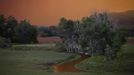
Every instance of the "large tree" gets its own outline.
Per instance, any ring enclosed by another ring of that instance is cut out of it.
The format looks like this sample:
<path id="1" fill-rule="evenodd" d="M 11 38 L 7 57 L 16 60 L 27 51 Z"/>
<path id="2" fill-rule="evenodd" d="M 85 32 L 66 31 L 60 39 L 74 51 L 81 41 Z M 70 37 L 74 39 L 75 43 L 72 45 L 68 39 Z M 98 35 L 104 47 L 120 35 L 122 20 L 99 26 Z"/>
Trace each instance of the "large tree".
<path id="1" fill-rule="evenodd" d="M 17 43 L 36 43 L 37 41 L 37 37 L 36 39 L 37 35 L 36 27 L 32 26 L 28 21 L 24 20 L 25 21 L 21 21 L 20 24 L 15 27 L 15 34 L 14 38 Z"/>
<path id="2" fill-rule="evenodd" d="M 10 47 L 11 45 L 11 43 L 10 38 L 9 40 L 6 36 L 7 34 L 8 36 L 7 31 L 6 25 L 7 27 L 6 22 L 6 18 L 5 20 L 4 15 L 0 15 L 0 48 Z"/>
<path id="3" fill-rule="evenodd" d="M 5 27 L 5 31 L 6 29 L 5 33 L 5 37 L 8 38 L 13 42 L 15 42 L 13 38 L 15 34 L 14 28 L 18 25 L 18 22 L 14 17 L 10 16 L 7 18 L 7 21 Z"/>
<path id="4" fill-rule="evenodd" d="M 63 40 L 63 47 L 69 52 L 80 52 L 81 48 L 80 50 L 79 40 L 78 42 L 79 34 L 79 24 L 78 23 L 80 22 L 76 21 L 77 22 L 70 20 L 68 20 L 64 18 L 61 18 L 58 28 L 60 35 L 60 36 Z"/>
<path id="5" fill-rule="evenodd" d="M 66 44 L 63 46 L 67 49 L 66 50 L 70 52 L 70 48 L 72 53 L 73 50 L 74 51 L 76 52 L 75 49 L 78 49 L 77 52 L 87 52 L 91 55 L 103 55 L 112 57 L 116 56 L 117 53 L 120 49 L 124 41 L 124 37 L 120 31 L 116 28 L 114 27 L 116 24 L 108 15 L 107 13 L 94 13 L 94 14 L 88 17 L 83 18 L 79 23 L 79 21 L 77 22 L 69 20 L 62 18 L 59 24 L 59 29 L 61 33 L 61 35 L 64 39 L 64 42 L 62 43 Z"/>
<path id="6" fill-rule="evenodd" d="M 116 23 L 114 23 L 110 17 L 109 17 L 107 13 L 96 13 L 94 14 L 89 17 L 84 18 L 81 23 L 81 32 L 80 37 L 81 35 L 80 39 L 81 43 L 83 49 L 87 49 L 91 55 L 104 55 L 112 57 L 116 56 L 116 55 L 118 51 L 119 49 L 120 51 L 121 46 L 124 42 L 123 40 L 125 39 L 117 28 L 114 27 Z"/>

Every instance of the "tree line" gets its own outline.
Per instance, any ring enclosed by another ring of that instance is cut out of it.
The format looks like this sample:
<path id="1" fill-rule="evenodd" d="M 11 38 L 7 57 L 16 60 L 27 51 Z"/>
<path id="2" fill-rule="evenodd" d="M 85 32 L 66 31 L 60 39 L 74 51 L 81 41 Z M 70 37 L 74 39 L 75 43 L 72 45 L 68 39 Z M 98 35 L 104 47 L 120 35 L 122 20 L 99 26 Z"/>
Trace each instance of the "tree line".
<path id="1" fill-rule="evenodd" d="M 1 40 L 1 44 L 0 46 L 3 47 L 7 45 L 9 43 L 25 43 L 23 44 L 30 43 L 37 43 L 37 38 L 36 40 L 37 34 L 37 32 L 36 27 L 31 25 L 28 21 L 24 20 L 20 21 L 20 22 L 15 19 L 15 17 L 11 16 L 10 16 L 7 18 L 4 17 L 4 15 L 0 15 L 0 39 L 6 39 L 4 40 Z M 5 44 L 2 45 L 2 41 L 4 43 L 4 41 L 5 41 Z"/>
<path id="2" fill-rule="evenodd" d="M 85 54 L 85 53 L 92 56 L 95 55 L 103 55 L 112 58 L 116 57 L 117 54 L 121 48 L 121 47 L 126 41 L 125 35 L 124 34 L 120 29 L 116 28 L 116 24 L 108 14 L 104 12 L 105 13 L 95 13 L 88 17 L 84 17 L 82 20 L 78 21 L 68 20 L 64 18 L 61 18 L 60 22 L 58 26 L 59 34 L 60 32 L 60 36 L 63 40 L 63 44 L 62 42 L 61 47 L 65 49 L 68 52 L 80 53 Z"/>
<path id="3" fill-rule="evenodd" d="M 37 29 L 39 38 L 40 37 L 50 37 L 59 36 L 59 32 L 58 31 L 57 26 L 38 26 Z"/>

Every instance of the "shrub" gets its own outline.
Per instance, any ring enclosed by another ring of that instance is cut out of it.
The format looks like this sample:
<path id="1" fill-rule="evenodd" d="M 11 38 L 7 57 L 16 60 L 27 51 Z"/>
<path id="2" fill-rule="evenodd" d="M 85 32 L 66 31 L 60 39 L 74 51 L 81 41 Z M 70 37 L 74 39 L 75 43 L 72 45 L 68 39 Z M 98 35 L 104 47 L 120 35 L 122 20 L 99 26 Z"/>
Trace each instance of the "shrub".
<path id="1" fill-rule="evenodd" d="M 1 37 L 0 38 L 0 48 L 4 48 L 11 47 L 11 41 L 8 39 Z"/>

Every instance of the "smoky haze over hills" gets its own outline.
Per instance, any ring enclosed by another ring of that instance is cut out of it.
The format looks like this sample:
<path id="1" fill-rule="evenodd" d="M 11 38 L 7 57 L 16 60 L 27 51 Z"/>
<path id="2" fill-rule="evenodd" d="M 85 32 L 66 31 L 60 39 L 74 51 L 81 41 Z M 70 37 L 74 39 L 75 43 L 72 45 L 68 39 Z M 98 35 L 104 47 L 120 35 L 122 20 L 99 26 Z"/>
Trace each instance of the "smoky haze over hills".
<path id="1" fill-rule="evenodd" d="M 114 12 L 110 13 L 110 15 L 114 20 L 115 21 L 117 22 L 117 27 L 119 27 L 123 28 L 121 27 L 130 28 L 134 27 L 134 10 L 127 10 L 129 11 L 119 12 Z M 49 26 L 47 25 L 38 25 L 41 26 Z M 66 18 L 66 17 L 65 16 L 65 18 Z M 55 26 L 55 25 L 54 24 L 54 26 Z"/>
<path id="2" fill-rule="evenodd" d="M 111 16 L 114 17 L 112 18 L 116 20 L 120 28 L 121 27 L 125 27 L 129 28 L 134 27 L 134 10 L 128 10 L 130 11 L 121 12 L 117 12 L 111 13 Z"/>

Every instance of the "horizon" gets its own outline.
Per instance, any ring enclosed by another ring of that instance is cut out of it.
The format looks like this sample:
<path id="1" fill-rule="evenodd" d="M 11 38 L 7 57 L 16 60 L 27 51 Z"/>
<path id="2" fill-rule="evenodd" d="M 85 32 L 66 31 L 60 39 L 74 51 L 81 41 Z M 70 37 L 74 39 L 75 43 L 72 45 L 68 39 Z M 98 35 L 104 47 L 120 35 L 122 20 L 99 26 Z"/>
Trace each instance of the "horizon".
<path id="1" fill-rule="evenodd" d="M 100 12 L 106 11 L 109 12 L 122 12 L 130 10 L 134 10 L 134 4 L 133 6 L 134 0 L 120 0 L 116 1 L 110 0 L 109 1 L 105 0 L 93 0 L 95 1 L 89 0 L 67 0 L 55 0 L 57 1 L 51 0 L 27 0 L 0 0 L 0 14 L 3 14 L 5 17 L 10 16 L 14 16 L 17 20 L 21 20 L 25 19 L 29 21 L 32 25 L 43 26 L 48 26 L 57 25 L 61 17 L 64 17 L 68 19 L 77 20 L 81 19 L 83 17 L 88 16 L 93 12 L 95 11 Z"/>

